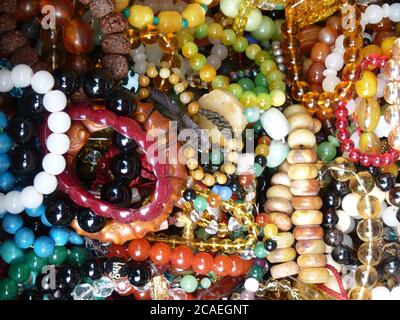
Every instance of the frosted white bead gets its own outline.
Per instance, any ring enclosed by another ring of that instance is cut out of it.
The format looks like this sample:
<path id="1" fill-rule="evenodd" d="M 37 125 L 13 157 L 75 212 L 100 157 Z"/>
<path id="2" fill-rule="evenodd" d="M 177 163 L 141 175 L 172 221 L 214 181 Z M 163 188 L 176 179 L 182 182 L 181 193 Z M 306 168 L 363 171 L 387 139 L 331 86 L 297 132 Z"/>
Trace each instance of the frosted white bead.
<path id="1" fill-rule="evenodd" d="M 12 191 L 8 193 L 7 194 L 4 199 L 4 207 L 6 211 L 12 214 L 16 214 L 20 213 L 25 209 L 22 203 L 21 198 L 21 193 L 17 191 Z"/>
<path id="2" fill-rule="evenodd" d="M 245 281 L 244 286 L 246 290 L 251 292 L 255 292 L 257 291 L 259 287 L 259 283 L 257 279 L 253 278 L 249 278 Z"/>
<path id="3" fill-rule="evenodd" d="M 42 163 L 43 170 L 50 174 L 55 176 L 60 174 L 64 171 L 66 166 L 66 162 L 63 156 L 57 154 L 49 153 L 43 158 Z"/>
<path id="4" fill-rule="evenodd" d="M 342 207 L 343 211 L 349 215 L 354 218 L 359 219 L 361 218 L 358 213 L 357 206 L 358 196 L 352 193 L 348 194 L 342 199 Z"/>
<path id="5" fill-rule="evenodd" d="M 372 298 L 372 300 L 390 300 L 391 298 L 391 293 L 388 288 L 381 286 L 377 287 L 376 287 L 371 290 Z"/>
<path id="6" fill-rule="evenodd" d="M 345 49 L 342 47 L 335 47 L 332 52 L 339 54 L 343 57 L 344 53 L 345 53 Z"/>
<path id="7" fill-rule="evenodd" d="M 287 136 L 289 132 L 289 123 L 285 116 L 276 108 L 270 108 L 261 115 L 260 119 L 262 126 L 269 136 L 274 140 L 280 140 Z"/>
<path id="8" fill-rule="evenodd" d="M 390 295 L 390 300 L 400 300 L 400 286 L 396 286 L 398 287 L 395 287 L 391 290 Z M 389 299 L 388 297 L 387 299 Z"/>
<path id="9" fill-rule="evenodd" d="M 380 22 L 383 18 L 383 10 L 380 6 L 376 5 L 369 5 L 365 11 L 365 14 L 370 24 L 376 24 Z"/>
<path id="10" fill-rule="evenodd" d="M 383 17 L 385 18 L 389 17 L 390 13 L 390 5 L 386 3 L 382 6 L 383 12 Z"/>
<path id="11" fill-rule="evenodd" d="M 43 71 L 39 71 L 32 76 L 31 83 L 32 89 L 36 92 L 40 94 L 45 94 L 47 93 L 53 88 L 54 84 L 54 79 L 50 72 L 41 70 Z"/>
<path id="12" fill-rule="evenodd" d="M 335 41 L 335 47 L 339 47 L 344 48 L 343 39 L 344 41 L 344 35 L 342 34 L 343 35 L 338 36 Z"/>
<path id="13" fill-rule="evenodd" d="M 400 22 L 400 3 L 393 3 L 390 7 L 389 18 L 391 21 L 396 22 Z"/>
<path id="14" fill-rule="evenodd" d="M 141 61 L 145 61 L 146 59 L 146 54 L 142 53 L 138 53 L 133 56 L 133 60 L 135 63 Z"/>
<path id="15" fill-rule="evenodd" d="M 5 195 L 2 193 L 0 193 L 0 215 L 5 213 L 6 211 L 4 207 L 4 201 Z"/>
<path id="16" fill-rule="evenodd" d="M 324 91 L 333 93 L 336 86 L 336 85 L 340 83 L 342 81 L 336 76 L 329 76 L 325 78 L 322 83 L 322 87 Z"/>
<path id="17" fill-rule="evenodd" d="M 23 189 L 21 193 L 21 201 L 25 208 L 33 209 L 38 207 L 42 204 L 43 200 L 43 195 L 39 192 L 36 190 L 34 186 L 28 186 Z"/>
<path id="18" fill-rule="evenodd" d="M 398 208 L 393 206 L 389 206 L 383 211 L 382 216 L 383 221 L 387 226 L 392 227 L 396 227 L 399 223 L 399 222 L 396 217 L 396 216 L 398 209 Z"/>
<path id="19" fill-rule="evenodd" d="M 134 64 L 134 70 L 136 73 L 143 74 L 145 73 L 147 68 L 148 62 L 146 61 L 139 61 Z"/>
<path id="20" fill-rule="evenodd" d="M 14 87 L 14 85 L 11 79 L 11 71 L 4 69 L 5 70 L 0 70 L 0 92 L 7 92 L 11 91 Z"/>
<path id="21" fill-rule="evenodd" d="M 237 166 L 237 175 L 252 173 L 254 167 L 254 163 L 255 155 L 250 153 L 242 153 L 244 154 L 239 154 Z"/>
<path id="22" fill-rule="evenodd" d="M 58 90 L 52 90 L 45 94 L 43 98 L 43 105 L 46 109 L 47 111 L 52 112 L 58 112 L 64 110 L 67 104 L 67 98 L 65 94 L 62 91 Z"/>
<path id="23" fill-rule="evenodd" d="M 19 64 L 14 67 L 11 72 L 11 79 L 15 87 L 24 88 L 30 86 L 33 73 L 32 69 L 27 65 L 23 64 Z"/>
<path id="24" fill-rule="evenodd" d="M 56 190 L 57 186 L 57 180 L 55 176 L 48 173 L 44 171 L 42 171 L 35 176 L 34 181 L 34 186 L 38 192 L 39 192 L 45 195 L 50 194 Z"/>
<path id="25" fill-rule="evenodd" d="M 342 56 L 337 53 L 332 53 L 328 55 L 325 61 L 325 65 L 327 68 L 331 68 L 337 71 L 338 71 L 342 68 L 344 63 L 343 58 Z"/>
<path id="26" fill-rule="evenodd" d="M 336 77 L 337 75 L 337 71 L 335 69 L 331 68 L 328 68 L 324 70 L 323 73 L 324 77 Z"/>
<path id="27" fill-rule="evenodd" d="M 353 114 L 356 109 L 357 104 L 356 103 L 354 99 L 351 99 L 347 102 L 346 107 L 350 115 Z"/>
<path id="28" fill-rule="evenodd" d="M 46 145 L 48 150 L 52 153 L 58 154 L 60 155 L 64 154 L 69 150 L 70 146 L 70 141 L 67 135 L 65 134 L 53 133 L 48 136 L 48 137 L 46 141 Z"/>
<path id="29" fill-rule="evenodd" d="M 65 112 L 53 112 L 48 118 L 48 126 L 50 130 L 54 133 L 64 133 L 68 131 L 70 129 L 71 125 L 71 119 L 69 115 Z"/>
<path id="30" fill-rule="evenodd" d="M 375 185 L 371 192 L 370 193 L 371 196 L 374 196 L 379 199 L 378 200 L 382 202 L 384 201 L 386 196 L 386 192 L 385 192 L 381 190 Z"/>
<path id="31" fill-rule="evenodd" d="M 345 233 L 349 233 L 354 227 L 354 220 L 352 217 L 342 210 L 337 210 L 336 213 L 338 215 L 339 219 L 338 223 L 336 226 L 337 229 Z"/>

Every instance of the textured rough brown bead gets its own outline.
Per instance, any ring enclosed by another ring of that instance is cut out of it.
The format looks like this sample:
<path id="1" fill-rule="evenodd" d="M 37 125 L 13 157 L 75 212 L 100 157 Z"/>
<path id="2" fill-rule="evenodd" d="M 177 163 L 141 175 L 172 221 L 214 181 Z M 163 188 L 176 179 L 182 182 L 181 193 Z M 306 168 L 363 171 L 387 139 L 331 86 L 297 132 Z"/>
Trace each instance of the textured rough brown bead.
<path id="1" fill-rule="evenodd" d="M 15 52 L 17 50 L 26 45 L 27 40 L 26 39 L 22 33 L 18 31 L 10 31 L 0 36 L 0 52 L 2 56 L 8 56 Z"/>
<path id="2" fill-rule="evenodd" d="M 129 68 L 127 58 L 121 55 L 114 54 L 110 54 L 103 57 L 102 61 L 105 68 L 112 73 L 113 78 L 118 79 L 122 79 L 128 76 Z"/>
<path id="3" fill-rule="evenodd" d="M 99 19 L 113 12 L 115 7 L 114 2 L 113 0 L 94 0 L 89 4 L 90 10 L 91 10 L 94 17 Z"/>
<path id="4" fill-rule="evenodd" d="M 16 29 L 16 21 L 15 16 L 7 13 L 0 13 L 0 34 L 2 33 Z"/>
<path id="5" fill-rule="evenodd" d="M 126 30 L 128 26 L 128 21 L 123 17 L 121 13 L 112 13 L 100 19 L 99 24 L 100 28 L 104 35 L 108 35 L 114 33 L 118 33 L 122 32 Z"/>
<path id="6" fill-rule="evenodd" d="M 110 34 L 106 36 L 105 37 L 103 41 L 102 46 L 105 52 L 111 54 L 119 54 L 123 55 L 129 53 L 130 45 L 129 39 L 126 35 L 122 33 L 117 33 L 119 34 Z"/>
<path id="7" fill-rule="evenodd" d="M 26 46 L 19 49 L 12 54 L 11 58 L 11 62 L 15 65 L 22 64 L 26 64 L 32 67 L 39 61 L 39 58 L 37 53 L 35 49 L 27 46 Z"/>

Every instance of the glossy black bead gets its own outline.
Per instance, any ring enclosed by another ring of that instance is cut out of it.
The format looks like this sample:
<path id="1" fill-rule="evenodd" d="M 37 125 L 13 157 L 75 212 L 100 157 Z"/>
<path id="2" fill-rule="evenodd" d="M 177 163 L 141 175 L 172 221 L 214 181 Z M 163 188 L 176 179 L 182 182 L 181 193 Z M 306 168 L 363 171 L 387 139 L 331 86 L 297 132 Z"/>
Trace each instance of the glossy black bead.
<path id="1" fill-rule="evenodd" d="M 100 261 L 94 260 L 87 260 L 81 267 L 81 274 L 83 278 L 88 278 L 92 280 L 97 280 L 97 279 L 101 278 L 102 275 L 104 271 L 103 265 Z"/>
<path id="2" fill-rule="evenodd" d="M 128 275 L 128 266 L 127 261 L 122 258 L 118 257 L 112 257 L 105 262 L 105 271 L 111 279 L 119 279 Z"/>
<path id="3" fill-rule="evenodd" d="M 89 233 L 95 233 L 101 231 L 104 227 L 106 223 L 106 218 L 100 216 L 95 214 L 89 209 L 85 208 L 82 208 L 78 211 L 77 216 L 77 221 L 80 228 L 85 231 Z"/>
<path id="4" fill-rule="evenodd" d="M 267 239 L 264 243 L 264 246 L 267 251 L 270 252 L 274 251 L 277 247 L 277 242 L 275 240 L 271 239 Z"/>
<path id="5" fill-rule="evenodd" d="M 323 207 L 327 209 L 331 208 L 336 209 L 337 209 L 340 207 L 341 203 L 341 199 L 340 195 L 336 192 L 334 191 L 330 191 L 328 192 L 324 192 L 321 197 L 323 202 Z"/>
<path id="6" fill-rule="evenodd" d="M 151 276 L 151 273 L 149 268 L 146 264 L 140 263 L 131 263 L 130 265 L 129 263 L 128 274 L 128 279 L 131 284 L 136 287 L 142 287 L 146 285 L 149 281 Z"/>
<path id="7" fill-rule="evenodd" d="M 138 147 L 137 143 L 133 140 L 126 137 L 118 132 L 114 130 L 112 136 L 112 141 L 115 146 L 122 151 L 126 151 L 127 152 L 132 151 Z"/>
<path id="8" fill-rule="evenodd" d="M 110 166 L 111 171 L 115 179 L 127 182 L 129 182 L 136 178 L 140 175 L 142 167 L 141 166 L 141 162 L 135 154 L 131 154 L 121 153 L 113 158 L 111 161 Z"/>
<path id="9" fill-rule="evenodd" d="M 113 90 L 106 98 L 106 108 L 111 111 L 121 116 L 130 114 L 136 110 L 135 96 L 132 92 L 126 89 L 120 87 Z"/>
<path id="10" fill-rule="evenodd" d="M 343 232 L 334 228 L 329 228 L 324 230 L 324 234 L 323 239 L 325 243 L 329 246 L 333 246 L 331 247 L 337 246 L 341 244 L 343 240 Z"/>
<path id="11" fill-rule="evenodd" d="M 236 181 L 232 181 L 229 185 L 229 186 L 231 189 L 233 193 L 235 193 L 239 191 L 240 187 L 239 183 Z"/>
<path id="12" fill-rule="evenodd" d="M 10 152 L 11 166 L 11 170 L 14 174 L 23 176 L 32 174 L 37 170 L 39 170 L 41 164 L 40 159 L 39 153 L 31 147 L 20 146 Z"/>
<path id="13" fill-rule="evenodd" d="M 393 188 L 396 182 L 396 180 L 394 176 L 390 173 L 381 173 L 375 178 L 375 182 L 378 188 L 385 192 L 388 191 Z"/>
<path id="14" fill-rule="evenodd" d="M 380 168 L 378 167 L 370 166 L 366 168 L 369 173 L 373 176 L 375 177 L 379 175 L 380 173 Z"/>
<path id="15" fill-rule="evenodd" d="M 387 198 L 390 204 L 391 204 L 394 206 L 400 207 L 400 187 L 398 186 L 394 187 L 388 192 L 388 198 Z"/>
<path id="16" fill-rule="evenodd" d="M 77 207 L 66 195 L 62 194 L 56 194 L 48 199 L 46 207 L 45 215 L 47 219 L 52 225 L 57 226 L 66 227 L 70 225 L 75 218 L 77 214 Z"/>
<path id="17" fill-rule="evenodd" d="M 89 97 L 93 99 L 105 99 L 112 89 L 113 81 L 112 77 L 110 73 L 103 69 L 96 69 L 90 73 L 85 76 L 83 87 L 84 93 Z"/>
<path id="18" fill-rule="evenodd" d="M 14 142 L 18 144 L 23 144 L 29 142 L 32 138 L 36 136 L 36 128 L 34 122 L 29 119 L 25 117 L 19 116 L 14 116 L 10 121 L 7 129 Z"/>
<path id="19" fill-rule="evenodd" d="M 22 95 L 18 102 L 18 106 L 21 113 L 31 115 L 39 115 L 45 111 L 45 109 L 43 105 L 43 97 L 44 95 L 36 93 L 32 88 L 28 88 Z"/>
<path id="20" fill-rule="evenodd" d="M 67 96 L 73 94 L 79 87 L 79 77 L 77 73 L 73 70 L 68 68 L 61 67 L 54 70 L 53 74 L 55 83 L 53 89 L 55 90 L 59 90 L 65 93 Z"/>
<path id="21" fill-rule="evenodd" d="M 57 272 L 56 276 L 57 282 L 58 283 L 60 288 L 64 288 L 66 287 L 73 288 L 79 283 L 81 276 L 78 268 L 74 266 L 70 265 L 63 265 Z"/>
<path id="22" fill-rule="evenodd" d="M 346 265 L 350 263 L 352 257 L 351 256 L 351 250 L 348 246 L 344 245 L 339 245 L 335 247 L 334 248 L 331 254 L 334 261 L 341 264 L 346 264 Z"/>
<path id="23" fill-rule="evenodd" d="M 387 258 L 382 262 L 383 264 L 383 269 L 386 275 L 391 276 L 398 276 L 400 271 L 400 260 L 396 257 L 392 256 L 392 257 Z"/>
<path id="24" fill-rule="evenodd" d="M 33 301 L 42 300 L 43 298 L 43 294 L 35 290 L 27 289 L 29 290 L 24 290 L 21 294 L 19 298 L 19 300 L 24 300 Z"/>
<path id="25" fill-rule="evenodd" d="M 335 180 L 330 184 L 331 189 L 335 191 L 342 197 L 343 197 L 349 193 L 350 193 L 349 183 L 346 181 L 347 182 Z"/>
<path id="26" fill-rule="evenodd" d="M 132 192 L 130 188 L 125 184 L 121 182 L 115 181 L 109 181 L 102 186 L 101 191 L 101 199 L 110 203 L 115 204 L 122 207 L 126 207 L 130 204 L 132 196 Z"/>
<path id="27" fill-rule="evenodd" d="M 186 189 L 188 190 L 185 190 L 183 194 L 183 198 L 187 201 L 193 201 L 196 197 L 196 193 L 195 191 L 191 189 Z"/>
<path id="28" fill-rule="evenodd" d="M 339 219 L 339 218 L 336 212 L 335 213 L 335 209 L 327 209 L 323 211 L 323 219 L 322 226 L 325 227 L 333 227 L 338 223 Z"/>
<path id="29" fill-rule="evenodd" d="M 255 163 L 258 163 L 260 166 L 265 167 L 267 164 L 267 159 L 266 157 L 261 155 L 257 155 L 255 158 Z"/>

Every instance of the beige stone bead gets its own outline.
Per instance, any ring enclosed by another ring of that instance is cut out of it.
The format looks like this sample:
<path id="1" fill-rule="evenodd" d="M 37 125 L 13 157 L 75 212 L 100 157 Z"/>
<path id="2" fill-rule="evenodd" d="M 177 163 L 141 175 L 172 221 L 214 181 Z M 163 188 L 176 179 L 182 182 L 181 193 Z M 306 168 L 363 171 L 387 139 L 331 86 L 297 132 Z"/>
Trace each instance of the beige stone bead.
<path id="1" fill-rule="evenodd" d="M 288 214 L 291 214 L 294 210 L 292 206 L 291 201 L 283 198 L 273 197 L 274 198 L 270 198 L 265 202 L 264 207 L 265 212 L 272 212 L 276 211 L 281 212 Z"/>
<path id="2" fill-rule="evenodd" d="M 272 238 L 277 242 L 277 249 L 286 248 L 291 247 L 294 243 L 294 239 L 295 241 L 293 234 L 290 232 L 281 232 Z"/>
<path id="3" fill-rule="evenodd" d="M 294 238 L 298 241 L 305 240 L 309 240 L 322 239 L 323 237 L 324 232 L 322 228 L 320 226 L 316 225 L 306 225 L 304 226 L 296 226 L 293 231 Z"/>
<path id="4" fill-rule="evenodd" d="M 299 113 L 308 113 L 306 109 L 300 104 L 297 104 L 289 106 L 284 109 L 283 113 L 286 118 L 290 118 L 293 115 Z"/>
<path id="5" fill-rule="evenodd" d="M 276 197 L 280 197 L 288 200 L 291 201 L 293 196 L 292 197 L 292 193 L 290 191 L 289 187 L 282 185 L 275 185 L 273 186 L 272 186 L 267 190 L 266 195 L 267 199 Z"/>
<path id="6" fill-rule="evenodd" d="M 305 149 L 303 150 L 294 150 L 290 151 L 287 157 L 287 162 L 291 164 L 299 164 L 316 163 L 318 158 L 317 159 L 317 154 L 315 150 L 311 149 Z"/>
<path id="7" fill-rule="evenodd" d="M 298 274 L 299 270 L 299 268 L 296 262 L 294 261 L 291 261 L 283 263 L 272 266 L 270 270 L 272 278 L 275 279 L 286 278 L 284 277 L 292 276 Z"/>
<path id="8" fill-rule="evenodd" d="M 312 131 L 313 131 L 314 126 L 314 122 L 312 118 L 309 114 L 305 113 L 297 113 L 292 115 L 288 118 L 288 119 L 290 131 L 288 132 L 292 132 L 298 129 L 306 129 Z"/>
<path id="9" fill-rule="evenodd" d="M 293 225 L 318 225 L 322 223 L 323 215 L 321 211 L 315 210 L 295 210 L 291 217 Z"/>
<path id="10" fill-rule="evenodd" d="M 279 263 L 291 261 L 295 259 L 297 254 L 295 249 L 291 247 L 287 248 L 277 249 L 268 254 L 266 258 L 271 263 Z"/>
<path id="11" fill-rule="evenodd" d="M 325 267 L 326 265 L 326 258 L 324 254 L 304 254 L 306 255 L 301 255 L 297 258 L 297 262 L 300 268 L 308 268 Z"/>
<path id="12" fill-rule="evenodd" d="M 291 182 L 290 189 L 291 193 L 295 196 L 313 196 L 318 194 L 320 190 L 320 184 L 318 180 L 314 179 L 309 179 L 305 180 L 294 180 Z"/>
<path id="13" fill-rule="evenodd" d="M 289 134 L 288 139 L 288 143 L 290 148 L 293 149 L 313 149 L 316 144 L 316 139 L 314 134 L 312 131 L 305 129 L 297 129 Z"/>
<path id="14" fill-rule="evenodd" d="M 290 165 L 288 172 L 288 176 L 293 180 L 304 180 L 313 179 L 317 177 L 318 176 L 318 172 L 317 168 L 315 164 L 293 164 L 295 165 Z"/>
<path id="15" fill-rule="evenodd" d="M 282 231 L 288 231 L 291 229 L 292 225 L 291 217 L 288 215 L 284 213 L 278 212 L 272 212 L 267 216 L 269 216 L 271 223 L 275 224 L 281 232 Z"/>
<path id="16" fill-rule="evenodd" d="M 299 210 L 318 210 L 322 207 L 323 203 L 321 198 L 317 196 L 304 196 L 306 197 L 299 196 L 295 196 L 297 197 L 292 197 L 291 202 L 294 209 Z"/>
<path id="17" fill-rule="evenodd" d="M 329 273 L 327 269 L 325 268 L 304 268 L 299 271 L 297 279 L 302 282 L 310 284 L 319 283 L 325 283 L 329 278 Z"/>
<path id="18" fill-rule="evenodd" d="M 289 187 L 291 187 L 292 181 L 286 173 L 279 172 L 279 173 L 274 174 L 271 179 L 271 185 L 283 185 Z"/>
<path id="19" fill-rule="evenodd" d="M 297 241 L 295 246 L 296 248 L 297 253 L 301 255 L 304 254 L 323 254 L 325 251 L 326 245 L 323 240 L 319 239 L 314 239 L 316 240 L 305 240 Z"/>

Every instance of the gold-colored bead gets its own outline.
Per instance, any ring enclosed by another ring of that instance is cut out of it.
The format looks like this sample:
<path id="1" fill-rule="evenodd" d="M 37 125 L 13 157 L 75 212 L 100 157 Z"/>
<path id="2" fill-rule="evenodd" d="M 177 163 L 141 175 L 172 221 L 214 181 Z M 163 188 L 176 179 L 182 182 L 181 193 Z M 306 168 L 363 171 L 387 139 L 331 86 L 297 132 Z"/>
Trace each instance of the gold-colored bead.
<path id="1" fill-rule="evenodd" d="M 150 90 L 147 88 L 140 88 L 138 91 L 138 95 L 140 99 L 144 99 L 148 98 L 150 94 Z"/>
<path id="2" fill-rule="evenodd" d="M 141 87 L 145 87 L 149 86 L 150 82 L 150 78 L 148 76 L 144 75 L 140 75 L 138 80 L 139 84 Z"/>
<path id="3" fill-rule="evenodd" d="M 192 102 L 190 103 L 189 104 L 187 109 L 189 114 L 190 115 L 194 115 L 198 113 L 200 107 L 198 102 Z"/>
<path id="4" fill-rule="evenodd" d="M 191 158 L 187 160 L 186 165 L 187 166 L 189 170 L 194 170 L 198 167 L 198 163 L 197 159 L 193 158 Z"/>
<path id="5" fill-rule="evenodd" d="M 207 172 L 204 176 L 203 180 L 202 181 L 205 185 L 209 186 L 213 186 L 215 183 L 215 179 L 213 175 L 208 173 Z"/>
<path id="6" fill-rule="evenodd" d="M 197 169 L 191 172 L 193 173 L 191 174 L 194 179 L 199 181 L 203 179 L 204 175 L 203 169 L 201 167 Z"/>
<path id="7" fill-rule="evenodd" d="M 174 73 L 172 73 L 169 78 L 169 82 L 174 85 L 178 83 L 180 79 L 178 74 Z"/>

